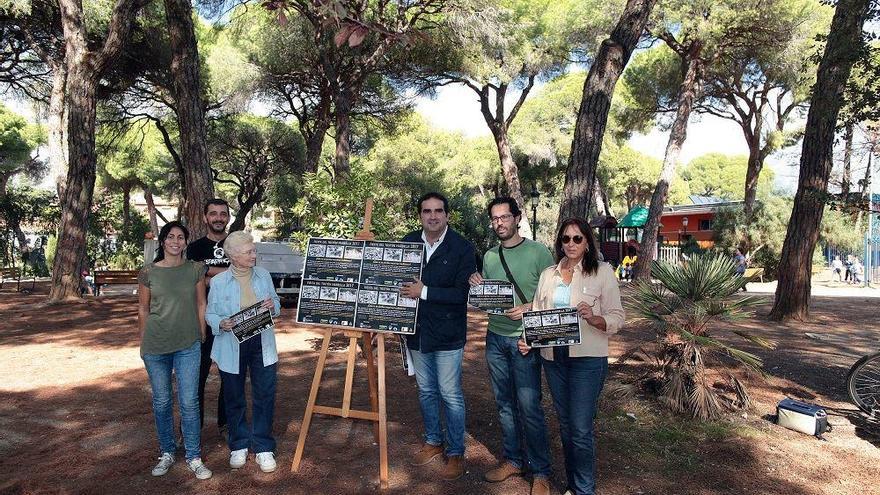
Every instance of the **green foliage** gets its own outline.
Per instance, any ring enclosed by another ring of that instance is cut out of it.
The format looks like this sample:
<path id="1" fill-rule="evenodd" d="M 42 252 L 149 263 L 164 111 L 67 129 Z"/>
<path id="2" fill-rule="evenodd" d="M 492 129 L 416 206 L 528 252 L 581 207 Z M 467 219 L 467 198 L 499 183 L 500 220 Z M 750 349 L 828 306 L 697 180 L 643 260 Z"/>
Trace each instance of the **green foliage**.
<path id="1" fill-rule="evenodd" d="M 749 370 L 761 372 L 762 362 L 758 356 L 727 344 L 713 335 L 720 328 L 719 323 L 734 321 L 749 315 L 746 309 L 760 301 L 755 297 L 734 297 L 747 281 L 735 275 L 735 265 L 729 256 L 707 254 L 696 256 L 681 266 L 657 261 L 652 263 L 652 277 L 658 280 L 658 285 L 646 280 L 636 281 L 635 296 L 629 304 L 634 314 L 656 331 L 658 339 L 657 353 L 658 371 L 662 384 L 661 401 L 674 411 L 702 419 L 716 418 L 721 413 L 722 395 L 713 387 L 712 368 L 722 363 L 717 357 L 725 356 Z M 736 393 L 736 400 L 727 402 L 728 406 L 746 407 L 749 401 L 745 386 L 731 375 Z M 755 344 L 768 348 L 774 348 L 770 342 L 742 331 L 731 332 Z"/>
<path id="2" fill-rule="evenodd" d="M 27 185 L 9 187 L 5 196 L 0 197 L 0 221 L 4 232 L 11 234 L 11 226 L 16 225 L 27 225 L 36 235 L 46 235 L 56 230 L 60 216 L 60 207 L 54 193 L 37 189 Z M 3 246 L 3 265 L 5 266 L 12 261 L 7 259 L 9 251 L 8 246 Z M 3 242 L 8 242 L 4 235 Z"/>
<path id="3" fill-rule="evenodd" d="M 697 195 L 712 196 L 728 200 L 742 200 L 744 196 L 744 186 L 748 163 L 748 155 L 725 155 L 721 153 L 708 153 L 694 159 L 680 170 L 681 178 L 689 183 L 690 192 Z M 766 169 L 760 174 L 758 187 L 759 194 L 765 194 L 771 190 L 774 176 L 772 169 Z"/>
<path id="4" fill-rule="evenodd" d="M 156 127 L 148 123 L 141 123 L 125 127 L 120 134 L 107 127 L 100 127 L 96 139 L 98 162 L 98 186 L 107 186 L 117 190 L 120 186 L 149 188 L 153 192 L 176 190 L 179 178 L 173 160 Z"/>
<path id="5" fill-rule="evenodd" d="M 778 193 L 759 195 L 751 223 L 746 222 L 742 209 L 738 207 L 721 209 L 717 212 L 713 222 L 713 228 L 716 241 L 715 249 L 730 256 L 736 248 L 741 248 L 744 239 L 751 239 L 752 245 L 748 252 L 744 251 L 745 256 L 749 257 L 751 266 L 765 268 L 765 277 L 772 279 L 776 277 L 779 262 L 793 203 L 791 198 Z"/>
<path id="6" fill-rule="evenodd" d="M 864 250 L 865 229 L 868 223 L 863 221 L 861 226 L 857 229 L 851 213 L 830 207 L 826 207 L 823 215 L 820 232 L 820 244 L 826 244 L 831 246 L 846 253 L 861 254 Z"/>
<path id="7" fill-rule="evenodd" d="M 4 104 L 0 103 L 0 175 L 6 175 L 18 170 L 29 160 L 32 152 L 45 141 L 45 134 L 41 126 L 30 124 L 22 117 L 8 109 Z"/>
<path id="8" fill-rule="evenodd" d="M 105 194 L 96 194 L 87 234 L 87 262 L 89 267 L 108 267 L 112 269 L 134 269 L 143 265 L 143 242 L 146 232 L 150 230 L 149 222 L 147 218 L 135 209 L 131 209 L 129 226 L 124 225 L 123 204 L 122 195 L 105 191 Z"/>
<path id="9" fill-rule="evenodd" d="M 372 218 L 372 230 L 377 239 L 390 240 L 398 239 L 414 228 L 413 216 L 407 218 L 406 214 L 391 207 L 398 204 L 394 196 L 399 196 L 400 192 L 380 187 L 376 175 L 355 164 L 348 178 L 334 182 L 332 177 L 327 172 L 306 173 L 303 177 L 303 194 L 297 202 L 292 211 L 302 222 L 303 230 L 294 233 L 293 236 L 303 253 L 309 237 L 323 237 L 352 238 L 361 228 L 366 200 L 371 197 L 375 200 Z"/>

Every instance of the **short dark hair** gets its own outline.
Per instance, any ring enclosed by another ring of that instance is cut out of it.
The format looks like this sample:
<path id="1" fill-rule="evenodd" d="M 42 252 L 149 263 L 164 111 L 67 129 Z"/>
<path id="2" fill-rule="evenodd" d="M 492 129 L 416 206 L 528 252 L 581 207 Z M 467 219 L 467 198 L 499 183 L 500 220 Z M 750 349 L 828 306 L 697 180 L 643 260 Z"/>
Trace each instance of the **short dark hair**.
<path id="1" fill-rule="evenodd" d="M 221 206 L 225 206 L 228 212 L 230 212 L 230 207 L 227 201 L 220 198 L 212 198 L 205 203 L 203 213 L 206 215 L 208 212 L 210 206 L 213 205 Z"/>
<path id="2" fill-rule="evenodd" d="M 421 213 L 422 206 L 423 202 L 429 199 L 435 199 L 439 200 L 443 202 L 444 211 L 448 214 L 449 212 L 449 208 L 448 199 L 443 195 L 437 192 L 429 192 L 420 197 L 416 204 L 418 213 Z"/>
<path id="3" fill-rule="evenodd" d="M 565 256 L 563 248 L 562 237 L 564 232 L 568 226 L 575 225 L 581 232 L 584 236 L 587 247 L 582 263 L 583 275 L 595 274 L 598 269 L 598 257 L 596 251 L 596 245 L 594 233 L 586 220 L 581 218 L 568 218 L 561 223 L 556 236 L 555 243 L 555 250 L 557 262 L 561 261 Z"/>
<path id="4" fill-rule="evenodd" d="M 487 212 L 490 218 L 492 214 L 491 211 L 493 207 L 499 205 L 503 204 L 507 204 L 509 208 L 510 212 L 513 216 L 520 216 L 522 212 L 521 211 L 517 202 L 514 198 L 507 196 L 500 196 L 502 197 L 497 197 L 490 201 L 487 208 Z"/>

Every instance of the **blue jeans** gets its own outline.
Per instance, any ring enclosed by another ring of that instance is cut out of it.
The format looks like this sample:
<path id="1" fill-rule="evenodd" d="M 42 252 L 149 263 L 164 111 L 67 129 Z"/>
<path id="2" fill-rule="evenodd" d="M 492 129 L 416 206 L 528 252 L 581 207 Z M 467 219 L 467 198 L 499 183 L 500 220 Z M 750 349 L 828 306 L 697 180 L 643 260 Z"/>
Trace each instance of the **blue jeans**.
<path id="1" fill-rule="evenodd" d="M 173 416 L 172 369 L 177 383 L 178 398 L 185 451 L 187 460 L 200 457 L 200 425 L 198 395 L 198 385 L 201 349 L 201 343 L 197 341 L 189 347 L 169 354 L 144 354 L 143 359 L 151 384 L 153 409 L 161 453 L 174 453 L 176 449 Z"/>
<path id="2" fill-rule="evenodd" d="M 503 441 L 503 455 L 508 462 L 522 469 L 527 465 L 535 476 L 549 477 L 551 470 L 549 446 L 542 403 L 540 356 L 538 352 L 531 352 L 524 356 L 518 351 L 517 344 L 519 337 L 504 337 L 488 330 L 486 340 L 486 358 L 495 399 L 498 409 Z M 525 453 L 520 442 L 521 432 L 525 440 Z"/>
<path id="3" fill-rule="evenodd" d="M 419 390 L 419 398 L 425 429 L 425 443 L 437 446 L 443 445 L 443 432 L 441 426 L 441 398 L 446 419 L 446 456 L 460 456 L 464 454 L 465 418 L 465 405 L 461 382 L 463 349 L 447 351 L 437 351 L 426 353 L 410 349 Z"/>
<path id="4" fill-rule="evenodd" d="M 593 425 L 597 409 L 598 398 L 603 387 L 608 369 L 607 357 L 570 357 L 554 354 L 554 361 L 542 359 L 548 383 L 559 422 L 564 455 L 568 488 L 578 495 L 595 495 L 595 445 Z"/>
<path id="5" fill-rule="evenodd" d="M 277 363 L 263 367 L 262 356 L 262 345 L 260 335 L 243 342 L 240 346 L 239 369 L 237 374 L 220 371 L 224 395 L 224 405 L 228 427 L 228 445 L 231 451 L 248 448 L 257 453 L 275 451 L 276 442 L 272 435 L 272 430 L 277 380 Z M 250 370 L 253 422 L 249 425 L 247 419 L 245 389 L 246 373 Z"/>

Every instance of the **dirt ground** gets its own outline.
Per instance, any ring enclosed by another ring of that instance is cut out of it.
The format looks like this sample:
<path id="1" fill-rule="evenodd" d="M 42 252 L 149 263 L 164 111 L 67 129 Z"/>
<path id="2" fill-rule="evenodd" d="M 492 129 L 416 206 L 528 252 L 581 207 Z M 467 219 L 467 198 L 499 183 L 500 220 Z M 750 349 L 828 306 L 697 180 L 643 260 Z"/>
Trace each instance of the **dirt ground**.
<path id="1" fill-rule="evenodd" d="M 285 308 L 278 327 L 279 381 L 274 430 L 278 443 L 278 472 L 262 474 L 251 457 L 246 467 L 233 472 L 228 466 L 228 450 L 213 423 L 219 376 L 212 374 L 208 386 L 202 457 L 215 474 L 211 480 L 199 481 L 179 461 L 165 477 L 154 478 L 148 473 L 158 455 L 147 378 L 138 351 L 135 299 L 132 295 L 109 296 L 65 306 L 43 307 L 47 287 L 38 285 L 34 294 L 20 294 L 6 287 L 0 293 L 0 494 L 23 494 L 288 493 L 378 493 L 378 454 L 370 423 L 317 416 L 312 424 L 301 471 L 289 472 L 322 336 L 312 328 L 292 324 L 294 308 Z M 597 424 L 599 490 L 602 495 L 645 494 L 748 494 L 859 495 L 880 494 L 880 432 L 846 401 L 843 382 L 849 367 L 860 355 L 878 350 L 880 299 L 855 296 L 814 298 L 811 323 L 773 324 L 760 318 L 769 310 L 770 294 L 755 316 L 737 325 L 778 343 L 774 352 L 740 344 L 764 358 L 769 377 L 747 379 L 755 406 L 713 422 L 687 421 L 670 415 L 645 393 L 625 394 L 614 391 L 625 387 L 607 386 Z M 482 482 L 483 473 L 493 467 L 500 452 L 500 431 L 483 354 L 486 319 L 473 312 L 463 374 L 467 408 L 467 475 L 449 484 L 437 479 L 440 462 L 418 469 L 406 463 L 421 441 L 421 424 L 415 382 L 402 371 L 396 347 L 389 345 L 388 388 L 390 487 L 385 493 L 528 494 L 529 480 L 517 477 L 496 485 Z M 780 428 L 770 421 L 776 402 L 787 395 L 831 407 L 833 430 L 823 441 Z M 334 353 L 326 372 L 318 403 L 333 405 L 341 403 L 347 340 L 334 340 Z M 554 491 L 563 489 L 561 448 L 555 416 L 547 393 L 544 400 L 554 457 Z M 630 325 L 615 339 L 612 355 L 654 339 L 648 330 Z M 609 384 L 627 382 L 644 371 L 644 363 L 613 364 Z M 354 404 L 367 408 L 365 367 L 362 363 L 356 373 Z M 731 333 L 730 343 L 741 343 Z"/>

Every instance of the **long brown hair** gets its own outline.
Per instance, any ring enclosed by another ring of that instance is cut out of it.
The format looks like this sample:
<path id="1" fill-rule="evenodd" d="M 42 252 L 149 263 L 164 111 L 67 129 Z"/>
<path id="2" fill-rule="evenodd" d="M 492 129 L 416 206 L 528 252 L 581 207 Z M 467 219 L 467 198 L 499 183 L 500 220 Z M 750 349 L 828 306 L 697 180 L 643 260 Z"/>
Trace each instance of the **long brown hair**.
<path id="1" fill-rule="evenodd" d="M 560 224 L 555 241 L 555 251 L 557 263 L 566 257 L 563 248 L 562 237 L 564 232 L 568 226 L 575 225 L 582 234 L 587 247 L 582 262 L 583 275 L 595 274 L 598 269 L 598 258 L 595 249 L 596 244 L 593 232 L 587 221 L 581 218 L 568 218 Z"/>

